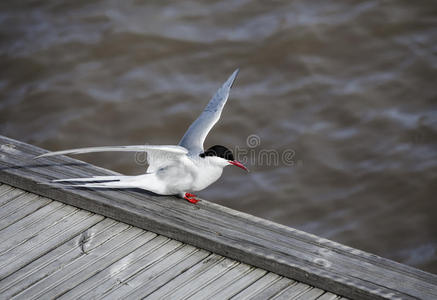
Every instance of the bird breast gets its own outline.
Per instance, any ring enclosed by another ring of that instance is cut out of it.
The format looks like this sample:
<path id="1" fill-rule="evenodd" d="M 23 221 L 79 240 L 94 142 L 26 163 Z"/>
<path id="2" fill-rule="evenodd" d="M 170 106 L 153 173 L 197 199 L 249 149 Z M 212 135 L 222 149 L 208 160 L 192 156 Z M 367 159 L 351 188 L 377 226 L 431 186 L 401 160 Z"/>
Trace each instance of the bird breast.
<path id="1" fill-rule="evenodd" d="M 197 169 L 193 177 L 193 182 L 192 191 L 199 191 L 204 189 L 219 179 L 223 172 L 223 168 L 219 166 L 213 165 L 209 163 L 206 163 L 204 159 L 200 159 L 196 164 Z"/>

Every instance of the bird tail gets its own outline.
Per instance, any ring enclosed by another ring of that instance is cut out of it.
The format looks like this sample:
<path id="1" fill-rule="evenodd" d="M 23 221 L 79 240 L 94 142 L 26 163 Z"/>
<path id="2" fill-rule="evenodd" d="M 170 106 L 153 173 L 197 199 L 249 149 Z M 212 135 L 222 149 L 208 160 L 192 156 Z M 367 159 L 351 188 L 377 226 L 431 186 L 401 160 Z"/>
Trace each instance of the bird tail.
<path id="1" fill-rule="evenodd" d="M 75 187 L 100 188 L 133 188 L 138 187 L 138 181 L 136 180 L 139 176 L 93 176 L 95 177 L 83 178 L 74 178 L 53 180 L 52 182 L 57 183 L 67 183 L 80 182 L 80 184 L 62 184 L 62 186 Z"/>
<path id="2" fill-rule="evenodd" d="M 123 180 L 124 177 L 132 177 L 130 176 L 92 176 L 94 177 L 84 178 L 76 178 L 62 179 L 52 180 L 52 182 L 60 183 L 61 182 L 83 182 L 102 181 L 118 181 Z"/>

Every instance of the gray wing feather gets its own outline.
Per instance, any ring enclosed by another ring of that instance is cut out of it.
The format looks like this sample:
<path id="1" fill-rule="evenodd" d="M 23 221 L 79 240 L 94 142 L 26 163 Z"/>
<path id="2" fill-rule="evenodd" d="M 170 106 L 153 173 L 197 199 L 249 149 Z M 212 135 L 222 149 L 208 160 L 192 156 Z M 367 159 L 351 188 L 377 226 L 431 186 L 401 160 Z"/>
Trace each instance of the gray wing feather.
<path id="1" fill-rule="evenodd" d="M 177 154 L 187 154 L 188 150 L 180 146 L 168 145 L 132 145 L 130 146 L 114 146 L 92 147 L 82 148 L 65 150 L 53 152 L 49 152 L 35 157 L 35 159 L 45 157 L 58 155 L 73 154 L 79 154 L 97 152 L 119 151 L 134 152 L 153 152 L 160 151 L 172 153 Z"/>
<path id="2" fill-rule="evenodd" d="M 228 98 L 230 89 L 240 69 L 237 69 L 218 90 L 215 94 L 199 117 L 194 121 L 184 135 L 179 143 L 179 145 L 187 149 L 190 154 L 198 154 L 203 152 L 203 144 L 209 132 L 219 119 L 224 106 Z"/>
<path id="3" fill-rule="evenodd" d="M 97 152 L 120 151 L 143 152 L 147 152 L 147 161 L 149 165 L 147 172 L 154 172 L 159 169 L 178 162 L 182 159 L 182 156 L 187 154 L 188 150 L 183 147 L 179 146 L 171 145 L 132 145 L 130 146 L 112 146 L 94 147 L 82 148 L 58 151 L 54 152 L 49 152 L 35 157 L 35 159 L 45 157 L 68 154 L 79 154 Z"/>

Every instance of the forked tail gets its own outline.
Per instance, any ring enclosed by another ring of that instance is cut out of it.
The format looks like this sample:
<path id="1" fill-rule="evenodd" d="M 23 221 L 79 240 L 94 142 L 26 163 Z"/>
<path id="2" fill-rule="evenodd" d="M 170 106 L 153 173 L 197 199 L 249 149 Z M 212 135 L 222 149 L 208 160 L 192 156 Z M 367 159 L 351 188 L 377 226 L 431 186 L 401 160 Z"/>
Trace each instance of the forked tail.
<path id="1" fill-rule="evenodd" d="M 62 186 L 80 187 L 95 188 L 133 188 L 138 187 L 138 176 L 93 176 L 95 177 L 83 178 L 74 178 L 53 180 L 52 182 L 57 183 L 70 183 Z M 75 182 L 80 182 L 80 184 L 70 184 Z"/>

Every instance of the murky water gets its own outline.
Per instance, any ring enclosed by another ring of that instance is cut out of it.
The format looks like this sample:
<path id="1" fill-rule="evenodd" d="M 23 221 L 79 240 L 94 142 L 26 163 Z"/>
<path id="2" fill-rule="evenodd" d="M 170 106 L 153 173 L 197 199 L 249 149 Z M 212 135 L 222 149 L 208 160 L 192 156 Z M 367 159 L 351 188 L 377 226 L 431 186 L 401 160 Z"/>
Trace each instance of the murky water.
<path id="1" fill-rule="evenodd" d="M 207 140 L 207 146 L 218 144 L 236 148 L 248 160 L 252 173 L 246 174 L 237 168 L 227 168 L 221 180 L 199 194 L 206 199 L 291 226 L 432 272 L 437 273 L 437 87 L 437 6 L 435 1 L 257 1 L 187 1 L 174 3 L 169 1 L 1 1 L 0 9 L 0 133 L 27 142 L 52 150 L 95 145 L 160 144 L 176 143 L 218 87 L 237 66 L 241 70 L 221 120 Z M 132 154 L 107 153 L 80 156 L 84 160 L 128 174 L 140 174 L 145 166 L 137 165 Z"/>

